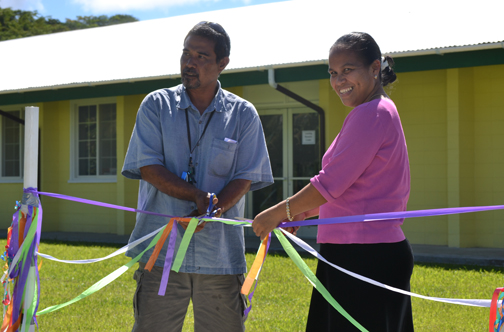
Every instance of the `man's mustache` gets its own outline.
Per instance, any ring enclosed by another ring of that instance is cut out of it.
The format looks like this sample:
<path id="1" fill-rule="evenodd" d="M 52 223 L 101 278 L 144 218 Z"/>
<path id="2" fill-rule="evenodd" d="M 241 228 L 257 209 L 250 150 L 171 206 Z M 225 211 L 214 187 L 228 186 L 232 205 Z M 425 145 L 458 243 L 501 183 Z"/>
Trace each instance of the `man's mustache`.
<path id="1" fill-rule="evenodd" d="M 199 77 L 199 76 L 196 70 L 191 68 L 185 68 L 184 70 L 183 68 L 182 75 L 189 74 L 194 75 L 198 77 Z"/>

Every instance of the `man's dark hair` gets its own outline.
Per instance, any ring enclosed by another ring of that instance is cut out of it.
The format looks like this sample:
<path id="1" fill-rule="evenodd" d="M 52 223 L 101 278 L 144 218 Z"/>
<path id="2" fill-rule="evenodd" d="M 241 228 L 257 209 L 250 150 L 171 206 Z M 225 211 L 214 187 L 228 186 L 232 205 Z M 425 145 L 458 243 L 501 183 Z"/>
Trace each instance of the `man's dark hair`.
<path id="1" fill-rule="evenodd" d="M 185 39 L 191 35 L 199 36 L 206 38 L 215 42 L 214 51 L 216 55 L 216 61 L 218 62 L 225 57 L 229 57 L 230 53 L 230 39 L 228 35 L 224 29 L 220 24 L 207 21 L 203 21 L 195 25 L 188 33 Z"/>

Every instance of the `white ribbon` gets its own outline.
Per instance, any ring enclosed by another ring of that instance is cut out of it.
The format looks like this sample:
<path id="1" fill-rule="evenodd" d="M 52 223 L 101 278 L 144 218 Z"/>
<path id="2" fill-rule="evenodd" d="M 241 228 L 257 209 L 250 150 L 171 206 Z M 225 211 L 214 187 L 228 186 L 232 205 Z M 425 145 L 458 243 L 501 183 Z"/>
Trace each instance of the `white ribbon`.
<path id="1" fill-rule="evenodd" d="M 125 252 L 129 249 L 131 249 L 135 247 L 146 240 L 160 232 L 164 226 L 144 236 L 143 237 L 132 242 L 105 257 L 93 259 L 75 260 L 64 260 L 58 259 L 46 254 L 41 253 L 37 253 L 38 256 L 51 260 L 64 263 L 77 264 L 86 264 L 98 262 L 114 257 Z"/>
<path id="2" fill-rule="evenodd" d="M 373 285 L 387 289 L 391 291 L 414 297 L 421 298 L 427 300 L 462 305 L 480 307 L 490 307 L 491 303 L 491 300 L 478 299 L 462 299 L 446 298 L 430 297 L 410 292 L 387 285 L 347 270 L 339 266 L 329 262 L 307 243 L 283 229 L 280 229 L 282 232 L 303 249 L 315 257 L 324 262 L 346 274 L 365 282 L 369 283 Z M 40 257 L 59 262 L 74 264 L 87 264 L 102 261 L 113 257 L 125 252 L 129 249 L 131 249 L 158 233 L 162 228 L 162 227 L 149 234 L 125 246 L 111 254 L 102 258 L 81 260 L 61 260 L 45 254 L 37 253 Z"/>
<path id="3" fill-rule="evenodd" d="M 302 248 L 320 260 L 341 271 L 342 272 L 360 280 L 371 284 L 380 287 L 387 289 L 391 291 L 415 297 L 421 298 L 427 300 L 470 306 L 481 307 L 490 307 L 491 303 L 491 300 L 474 299 L 460 299 L 444 298 L 430 297 L 417 294 L 400 289 L 378 282 L 374 280 L 355 273 L 349 271 L 343 268 L 329 262 L 315 250 L 305 242 L 293 235 L 281 229 L 281 231 Z"/>

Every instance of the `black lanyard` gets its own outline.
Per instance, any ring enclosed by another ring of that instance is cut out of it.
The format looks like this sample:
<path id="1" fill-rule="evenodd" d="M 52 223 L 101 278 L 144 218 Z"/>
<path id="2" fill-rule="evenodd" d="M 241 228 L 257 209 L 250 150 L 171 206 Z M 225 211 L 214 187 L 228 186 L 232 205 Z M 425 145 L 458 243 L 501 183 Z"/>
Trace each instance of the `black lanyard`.
<path id="1" fill-rule="evenodd" d="M 196 182 L 194 178 L 195 173 L 194 166 L 192 160 L 192 154 L 198 145 L 205 133 L 212 118 L 215 113 L 215 111 L 212 112 L 205 126 L 203 131 L 196 144 L 194 148 L 192 148 L 191 141 L 190 128 L 187 108 L 185 111 L 186 119 L 187 131 L 189 148 L 190 152 L 188 177 L 188 182 L 192 183 Z"/>

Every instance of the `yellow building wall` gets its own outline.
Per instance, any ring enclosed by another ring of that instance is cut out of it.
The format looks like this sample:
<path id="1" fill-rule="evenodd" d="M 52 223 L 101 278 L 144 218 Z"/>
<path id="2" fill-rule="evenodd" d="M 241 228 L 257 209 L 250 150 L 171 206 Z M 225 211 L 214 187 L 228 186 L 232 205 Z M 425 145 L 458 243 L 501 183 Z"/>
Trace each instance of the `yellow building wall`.
<path id="1" fill-rule="evenodd" d="M 44 191 L 115 204 L 116 188 L 116 183 L 70 183 L 70 148 L 71 140 L 70 101 L 60 101 L 43 103 L 43 114 L 41 148 L 42 161 L 41 168 L 41 190 Z M 43 197 L 44 218 L 43 223 L 43 231 L 84 232 L 92 232 L 115 233 L 115 222 L 111 224 L 111 220 L 115 221 L 115 211 L 105 208 L 48 197 Z"/>
<path id="2" fill-rule="evenodd" d="M 504 65 L 474 68 L 474 141 L 474 193 L 475 205 L 504 205 Z M 475 246 L 488 247 L 504 247 L 504 210 L 477 213 L 475 217 Z"/>
<path id="3" fill-rule="evenodd" d="M 117 158 L 118 170 L 122 169 L 123 164 L 136 118 L 137 111 L 145 95 L 135 95 L 118 97 L 118 110 L 122 109 L 121 114 L 117 117 L 118 139 L 117 144 L 118 148 L 117 153 Z M 137 204 L 139 181 L 128 179 L 118 173 L 117 192 L 118 198 L 117 200 L 119 205 L 136 208 Z M 136 217 L 135 213 L 123 211 L 117 211 L 117 234 L 130 234 L 135 225 Z"/>
<path id="4" fill-rule="evenodd" d="M 504 65 L 470 68 L 464 68 L 404 73 L 399 73 L 397 81 L 385 90 L 397 105 L 403 126 L 408 147 L 411 171 L 411 193 L 407 210 L 431 209 L 450 207 L 492 205 L 503 205 L 504 198 Z M 411 219 L 406 219 L 403 228 L 410 242 L 417 244 L 444 245 L 455 247 L 504 247 L 502 240 L 504 233 L 504 210 Z M 319 82 L 320 105 L 326 112 L 326 140 L 328 146 L 339 131 L 348 112 L 330 86 L 328 78 Z"/>
<path id="5" fill-rule="evenodd" d="M 41 191 L 56 193 L 108 203 L 135 208 L 138 189 L 138 181 L 125 179 L 120 173 L 135 120 L 137 109 L 145 95 L 133 95 L 135 96 L 117 97 L 117 182 L 107 183 L 83 183 L 69 182 L 70 176 L 70 146 L 71 138 L 70 101 L 47 102 L 40 105 L 41 115 L 40 124 L 42 133 L 41 138 Z M 129 234 L 134 227 L 135 219 L 135 213 L 117 210 L 42 196 L 44 213 L 43 230 L 48 231 L 77 232 L 93 232 L 121 234 Z"/>
<path id="6" fill-rule="evenodd" d="M 15 211 L 14 209 L 16 201 L 21 201 L 23 192 L 23 183 L 0 183 L 0 200 L 3 204 L 0 204 L 0 229 L 5 230 L 11 225 L 12 221 L 12 217 Z"/>
<path id="7" fill-rule="evenodd" d="M 504 65 L 478 67 L 403 73 L 398 73 L 398 79 L 387 91 L 398 107 L 407 142 L 411 169 L 411 191 L 408 210 L 428 209 L 463 206 L 504 205 Z M 137 205 L 138 181 L 124 178 L 120 173 L 139 106 L 145 95 L 117 96 L 117 183 L 70 183 L 70 101 L 40 103 L 41 150 L 41 190 L 131 207 Z M 503 235 L 504 210 L 457 215 L 407 219 L 402 227 L 411 243 L 418 244 L 445 245 L 456 247 L 504 247 Z M 42 196 L 44 211 L 43 231 L 103 232 L 128 235 L 135 225 L 135 214 L 71 202 Z M 329 79 L 283 84 L 288 88 L 323 107 L 326 117 L 326 148 L 332 143 L 350 109 L 344 106 L 329 84 Z M 266 85 L 227 88 L 232 92 L 244 97 L 260 107 L 276 107 L 294 102 Z M 0 227 L 6 228 L 10 225 L 15 200 L 21 200 L 22 184 L 1 184 L 0 199 L 5 203 L 0 206 L 1 221 Z"/>
<path id="8" fill-rule="evenodd" d="M 411 179 L 411 189 L 408 210 L 430 209 L 447 207 L 447 154 L 446 75 L 446 70 L 438 70 L 408 73 L 400 73 L 397 80 L 387 91 L 396 104 L 402 122 L 407 144 L 410 161 Z M 435 245 L 447 245 L 448 221 L 447 216 L 437 216 L 435 217 L 407 219 L 403 225 L 403 229 L 410 242 Z"/>

